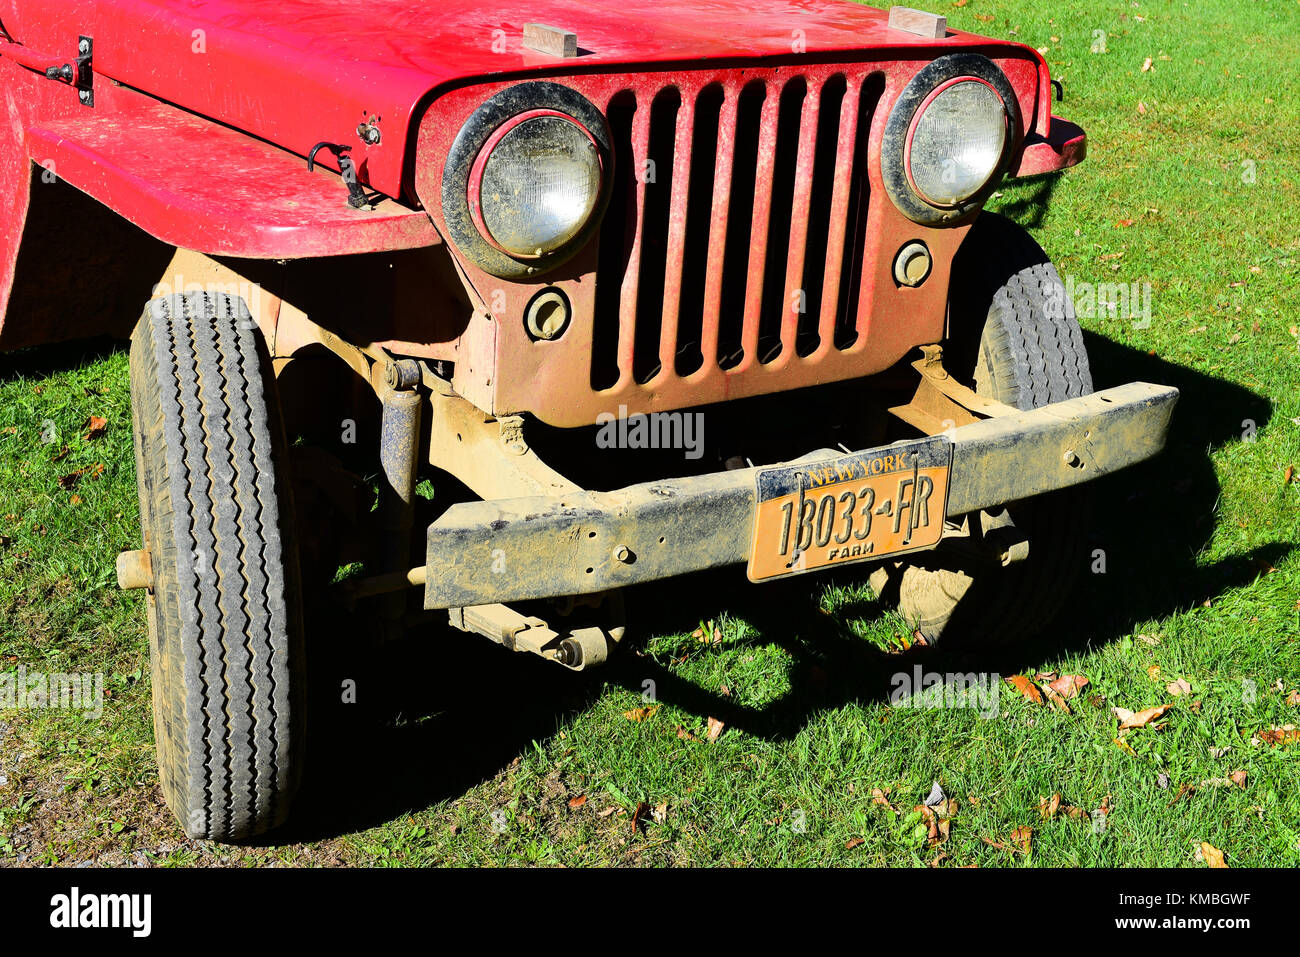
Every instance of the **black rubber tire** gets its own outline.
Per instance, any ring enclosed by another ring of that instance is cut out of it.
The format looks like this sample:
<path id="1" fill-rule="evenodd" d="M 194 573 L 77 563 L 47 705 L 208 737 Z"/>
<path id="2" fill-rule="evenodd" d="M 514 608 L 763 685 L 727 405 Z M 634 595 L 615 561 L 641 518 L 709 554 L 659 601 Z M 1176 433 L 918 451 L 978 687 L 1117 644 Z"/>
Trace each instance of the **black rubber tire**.
<path id="1" fill-rule="evenodd" d="M 955 259 L 950 289 L 950 341 L 944 345 L 945 367 L 979 393 L 1023 410 L 1091 393 L 1093 385 L 1081 330 L 1056 269 L 1036 242 L 1018 225 L 996 214 L 984 213 L 976 222 Z M 932 643 L 1003 645 L 1029 638 L 1049 625 L 1067 601 L 1086 558 L 1083 546 L 1089 495 L 1086 486 L 1042 496 L 971 516 L 973 534 L 982 535 L 1009 519 L 1029 540 L 1028 558 L 1005 567 L 997 564 L 963 565 L 943 549 L 879 567 L 871 576 L 871 585 Z"/>
<path id="2" fill-rule="evenodd" d="M 197 293 L 154 299 L 131 337 L 130 370 L 138 483 L 144 541 L 152 559 L 153 587 L 147 592 L 156 746 L 163 793 L 188 836 L 236 842 L 283 824 L 302 773 L 305 676 L 300 581 L 287 470 L 288 457 L 269 355 L 242 299 Z"/>

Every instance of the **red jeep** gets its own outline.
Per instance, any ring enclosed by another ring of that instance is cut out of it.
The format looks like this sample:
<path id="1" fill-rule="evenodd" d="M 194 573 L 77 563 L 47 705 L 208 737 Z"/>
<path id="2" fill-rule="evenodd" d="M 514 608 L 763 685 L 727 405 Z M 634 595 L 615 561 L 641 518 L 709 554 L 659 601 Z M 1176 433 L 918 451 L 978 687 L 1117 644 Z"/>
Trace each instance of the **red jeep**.
<path id="1" fill-rule="evenodd" d="M 1054 85 L 1033 49 L 947 29 L 943 16 L 824 0 L 732 0 L 671 6 L 655 0 L 367 0 L 0 0 L 0 77 L 7 109 L 0 144 L 0 348 L 133 330 L 130 363 L 143 547 L 118 559 L 120 585 L 146 591 L 159 765 L 166 796 L 189 835 L 230 841 L 283 822 L 301 773 L 304 735 L 304 598 L 361 609 L 387 637 L 434 611 L 456 627 L 579 670 L 602 664 L 623 636 L 620 587 L 744 562 L 753 582 L 857 563 L 930 641 L 1005 641 L 1040 628 L 1063 604 L 1072 575 L 1087 563 L 1080 484 L 1158 453 L 1178 393 L 1139 381 L 1094 393 L 1081 332 L 1052 263 L 1020 227 L 980 209 L 1004 177 L 1052 174 L 1084 158 L 1084 132 L 1051 113 Z M 371 461 L 373 504 L 355 495 Z"/>

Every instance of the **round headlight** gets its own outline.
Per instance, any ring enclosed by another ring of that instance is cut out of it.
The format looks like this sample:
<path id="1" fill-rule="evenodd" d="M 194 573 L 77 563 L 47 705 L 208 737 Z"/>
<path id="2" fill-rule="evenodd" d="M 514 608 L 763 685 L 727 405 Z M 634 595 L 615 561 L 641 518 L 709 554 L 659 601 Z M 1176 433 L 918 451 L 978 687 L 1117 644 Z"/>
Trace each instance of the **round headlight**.
<path id="1" fill-rule="evenodd" d="M 902 89 L 886 120 L 879 153 L 879 170 L 885 189 L 895 207 L 913 222 L 929 227 L 960 225 L 983 205 L 1024 135 L 1017 95 L 1005 73 L 989 58 L 975 53 L 954 53 L 939 58 L 922 67 Z"/>
<path id="2" fill-rule="evenodd" d="M 522 259 L 539 258 L 562 248 L 583 230 L 595 211 L 601 195 L 602 175 L 600 152 L 592 135 L 572 118 L 553 111 L 533 111 L 513 118 L 497 130 L 484 146 L 470 176 L 468 202 L 476 224 L 487 241 L 509 255 Z"/>
<path id="3" fill-rule="evenodd" d="M 964 77 L 939 88 L 917 112 L 905 153 L 905 165 L 911 185 L 922 198 L 935 206 L 956 207 L 981 191 L 1000 168 L 1008 136 L 1008 116 L 1001 97 L 989 83 Z"/>

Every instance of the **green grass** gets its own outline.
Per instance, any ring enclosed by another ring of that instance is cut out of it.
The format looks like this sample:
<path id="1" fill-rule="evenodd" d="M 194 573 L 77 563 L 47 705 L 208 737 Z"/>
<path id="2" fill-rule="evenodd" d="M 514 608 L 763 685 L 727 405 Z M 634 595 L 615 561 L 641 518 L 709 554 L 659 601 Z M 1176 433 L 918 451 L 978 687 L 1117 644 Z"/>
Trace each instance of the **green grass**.
<path id="1" fill-rule="evenodd" d="M 1284 480 L 1300 459 L 1300 168 L 1293 141 L 1300 118 L 1300 5 L 1293 0 L 1063 4 L 972 0 L 934 6 L 953 26 L 1042 47 L 1067 96 L 1055 109 L 1089 131 L 1090 159 L 1063 177 L 1005 186 L 993 205 L 1024 223 L 1075 282 L 1151 282 L 1154 314 L 1147 329 L 1122 316 L 1084 318 L 1099 386 L 1138 378 L 1178 385 L 1184 393 L 1163 458 L 1101 484 L 1089 548 L 1105 552 L 1106 573 L 1090 575 L 1066 619 L 1030 647 L 990 657 L 959 657 L 911 647 L 907 628 L 851 579 L 810 578 L 754 589 L 737 570 L 643 589 L 633 596 L 643 637 L 605 672 L 582 678 L 462 636 L 430 632 L 376 655 L 347 645 L 323 667 L 323 684 L 355 676 L 367 704 L 318 708 L 313 769 L 297 824 L 274 845 L 225 848 L 186 840 L 161 803 L 152 753 L 146 641 L 137 598 L 114 591 L 113 554 L 138 543 L 125 351 L 54 348 L 10 358 L 0 368 L 0 668 L 103 673 L 110 695 L 101 721 L 57 711 L 0 711 L 0 862 L 204 864 L 924 865 L 942 854 L 941 866 L 1196 866 L 1201 841 L 1223 850 L 1230 865 L 1300 865 L 1300 748 L 1251 743 L 1261 730 L 1300 721 L 1288 694 L 1300 687 L 1300 483 Z M 918 663 L 929 670 L 1080 674 L 1091 680 L 1068 714 L 1025 700 L 1004 684 L 996 716 L 889 706 L 890 676 Z M 929 848 L 915 812 L 936 780 L 958 804 L 943 846 Z M 1117 746 L 1112 705 L 1135 710 L 1170 702 L 1162 727 L 1134 730 Z M 1039 801 L 1056 794 L 1085 815 L 1042 818 Z M 64 490 L 58 478 L 100 462 L 105 472 Z M 649 680 L 659 708 L 639 723 L 623 715 L 640 707 Z M 89 416 L 109 419 L 103 438 L 84 439 Z M 1020 827 L 1033 828 L 1028 854 L 1010 848 Z M 727 723 L 716 742 L 703 741 L 710 716 Z M 1182 678 L 1193 693 L 1173 699 L 1165 685 Z M 1245 787 L 1212 783 L 1244 770 Z M 691 637 L 702 621 L 719 643 Z M 1089 52 L 1103 30 L 1106 52 Z"/>

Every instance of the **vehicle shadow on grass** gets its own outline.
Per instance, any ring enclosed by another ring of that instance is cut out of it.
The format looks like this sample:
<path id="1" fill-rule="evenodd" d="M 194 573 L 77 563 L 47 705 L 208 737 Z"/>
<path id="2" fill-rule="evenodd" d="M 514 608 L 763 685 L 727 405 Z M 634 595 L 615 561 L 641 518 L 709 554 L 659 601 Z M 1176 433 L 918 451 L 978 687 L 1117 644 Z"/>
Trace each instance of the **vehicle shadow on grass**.
<path id="1" fill-rule="evenodd" d="M 103 337 L 26 348 L 0 354 L 0 384 L 21 378 L 39 380 L 55 374 L 82 369 L 112 356 L 129 350 L 130 344 L 128 340 Z"/>
<path id="2" fill-rule="evenodd" d="M 1116 641 L 1147 620 L 1162 618 L 1253 581 L 1263 561 L 1275 565 L 1294 546 L 1279 543 L 1205 566 L 1194 558 L 1212 536 L 1219 485 L 1208 453 L 1242 438 L 1244 419 L 1263 429 L 1271 414 L 1270 402 L 1250 390 L 1088 334 L 1097 389 L 1137 380 L 1176 386 L 1182 392 L 1165 452 L 1158 458 L 1095 483 L 1095 514 L 1080 562 L 1091 568 L 1096 548 L 1105 551 L 1106 574 L 1086 575 L 1066 615 L 1046 633 L 1015 649 L 978 654 L 936 647 L 889 656 L 855 634 L 849 622 L 883 613 L 876 601 L 853 602 L 828 615 L 819 609 L 827 577 L 813 575 L 756 588 L 739 567 L 639 587 L 628 594 L 629 644 L 605 669 L 579 675 L 440 626 L 430 626 L 372 656 L 342 636 L 360 632 L 360 623 L 324 610 L 312 638 L 336 645 L 315 680 L 312 765 L 292 828 L 275 840 L 317 839 L 380 824 L 443 800 L 457 799 L 597 702 L 609 682 L 640 694 L 644 680 L 654 680 L 658 701 L 773 741 L 793 737 L 817 711 L 849 703 L 889 700 L 894 675 L 919 664 L 928 671 L 1018 673 L 1053 655 Z M 750 625 L 749 643 L 775 642 L 791 654 L 790 691 L 760 708 L 747 707 L 680 677 L 637 649 L 649 635 L 680 634 L 724 612 Z M 343 680 L 357 681 L 358 704 L 339 702 Z"/>
<path id="3" fill-rule="evenodd" d="M 1093 647 L 1127 636 L 1141 623 L 1173 614 L 1250 583 L 1296 546 L 1279 542 L 1206 565 L 1195 560 L 1214 532 L 1214 509 L 1220 489 L 1209 453 L 1243 438 L 1244 421 L 1262 429 L 1271 415 L 1271 402 L 1245 388 L 1085 333 L 1097 390 L 1136 380 L 1175 386 L 1181 391 L 1165 451 L 1157 458 L 1094 483 L 1094 508 L 1089 533 L 1079 556 L 1083 573 L 1068 607 L 1045 633 L 1015 647 L 976 653 L 947 647 L 915 648 L 904 654 L 885 654 L 854 634 L 848 622 L 879 616 L 886 609 L 876 600 L 853 601 L 828 615 L 819 610 L 824 583 L 811 578 L 758 588 L 747 587 L 742 571 L 718 573 L 715 580 L 673 583 L 672 603 L 648 601 L 647 607 L 673 607 L 673 618 L 639 622 L 652 633 L 677 630 L 725 610 L 759 630 L 761 640 L 777 642 L 794 657 L 790 693 L 761 709 L 741 709 L 727 699 L 681 681 L 666 669 L 649 669 L 641 662 L 635 688 L 646 678 L 655 679 L 658 698 L 698 714 L 708 714 L 763 737 L 784 738 L 798 733 L 812 710 L 858 702 L 888 700 L 896 674 L 920 663 L 927 671 L 1017 673 L 1052 656 Z M 1100 557 L 1105 559 L 1105 573 L 1090 573 Z M 841 582 L 862 581 L 842 574 Z"/>

